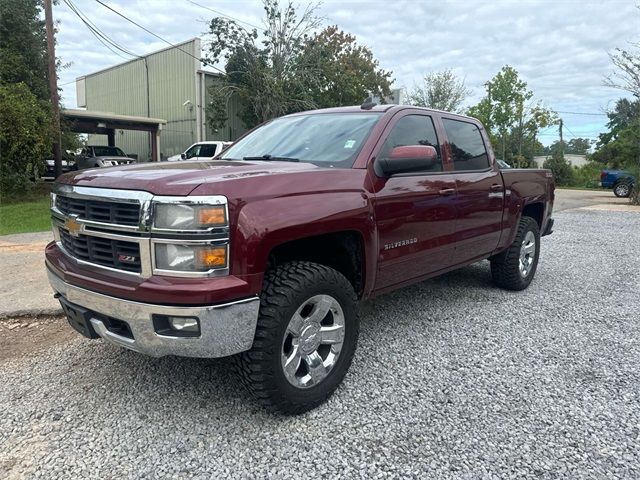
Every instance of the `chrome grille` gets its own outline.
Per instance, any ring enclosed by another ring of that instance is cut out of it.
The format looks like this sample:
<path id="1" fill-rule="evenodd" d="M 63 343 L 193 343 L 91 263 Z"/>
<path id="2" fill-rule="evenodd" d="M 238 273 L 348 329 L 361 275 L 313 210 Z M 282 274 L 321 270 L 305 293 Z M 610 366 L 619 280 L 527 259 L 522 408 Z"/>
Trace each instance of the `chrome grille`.
<path id="1" fill-rule="evenodd" d="M 67 253 L 77 259 L 107 267 L 137 273 L 141 273 L 141 261 L 139 244 L 138 243 L 92 236 L 83 235 L 73 236 L 64 228 L 59 228 L 60 238 L 62 246 Z"/>
<path id="2" fill-rule="evenodd" d="M 57 195 L 56 200 L 56 206 L 60 212 L 66 215 L 76 215 L 81 219 L 99 222 L 131 226 L 137 226 L 140 221 L 140 203 L 132 203 L 101 201 Z"/>

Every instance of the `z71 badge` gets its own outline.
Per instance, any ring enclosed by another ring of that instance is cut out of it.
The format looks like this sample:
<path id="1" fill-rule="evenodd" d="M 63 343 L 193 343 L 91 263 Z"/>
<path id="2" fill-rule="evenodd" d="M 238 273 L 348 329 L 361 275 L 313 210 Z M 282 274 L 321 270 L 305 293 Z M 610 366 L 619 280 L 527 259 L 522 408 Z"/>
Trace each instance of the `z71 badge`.
<path id="1" fill-rule="evenodd" d="M 388 250 L 400 247 L 417 243 L 418 239 L 416 238 L 412 238 L 410 239 L 402 240 L 395 242 L 389 243 L 384 245 L 384 250 Z"/>

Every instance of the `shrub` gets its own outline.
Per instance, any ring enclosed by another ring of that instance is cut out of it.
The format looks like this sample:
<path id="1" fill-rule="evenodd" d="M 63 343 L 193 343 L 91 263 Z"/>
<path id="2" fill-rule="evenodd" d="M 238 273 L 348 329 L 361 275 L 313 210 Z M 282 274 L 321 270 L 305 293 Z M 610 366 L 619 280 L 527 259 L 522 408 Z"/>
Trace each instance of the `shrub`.
<path id="1" fill-rule="evenodd" d="M 560 186 L 572 186 L 575 182 L 574 170 L 568 161 L 557 152 L 556 151 L 551 158 L 546 160 L 543 165 L 544 168 L 549 169 L 553 172 L 556 184 Z"/>

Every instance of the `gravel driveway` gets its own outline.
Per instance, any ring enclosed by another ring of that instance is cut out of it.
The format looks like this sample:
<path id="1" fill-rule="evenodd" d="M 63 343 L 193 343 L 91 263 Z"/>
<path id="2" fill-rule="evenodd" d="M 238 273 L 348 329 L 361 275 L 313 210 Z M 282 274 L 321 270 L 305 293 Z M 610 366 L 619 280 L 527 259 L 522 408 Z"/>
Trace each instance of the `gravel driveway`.
<path id="1" fill-rule="evenodd" d="M 0 364 L 0 478 L 79 478 L 244 478 L 401 477 L 479 479 L 502 478 L 638 478 L 640 474 L 640 265 L 640 214 L 575 210 L 556 214 L 556 233 L 544 239 L 538 275 L 529 289 L 519 294 L 497 290 L 490 286 L 488 264 L 484 262 L 363 304 L 361 342 L 346 382 L 326 405 L 294 419 L 266 414 L 249 399 L 230 372 L 228 360 L 154 359 L 75 336 L 63 345 L 52 345 L 45 354 L 11 359 Z"/>

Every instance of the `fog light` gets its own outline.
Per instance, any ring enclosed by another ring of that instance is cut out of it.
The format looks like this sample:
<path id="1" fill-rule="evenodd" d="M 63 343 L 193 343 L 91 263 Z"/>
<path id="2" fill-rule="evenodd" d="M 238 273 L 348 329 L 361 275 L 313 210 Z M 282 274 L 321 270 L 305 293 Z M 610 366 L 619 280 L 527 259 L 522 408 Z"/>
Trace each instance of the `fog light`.
<path id="1" fill-rule="evenodd" d="M 152 318 L 155 332 L 160 336 L 175 337 L 196 337 L 200 336 L 199 320 L 195 317 L 186 317 L 163 315 L 154 314 Z"/>
<path id="2" fill-rule="evenodd" d="M 172 317 L 168 317 L 169 324 L 171 328 L 178 331 L 193 332 L 199 332 L 199 327 L 198 321 L 196 318 L 180 317 Z"/>

